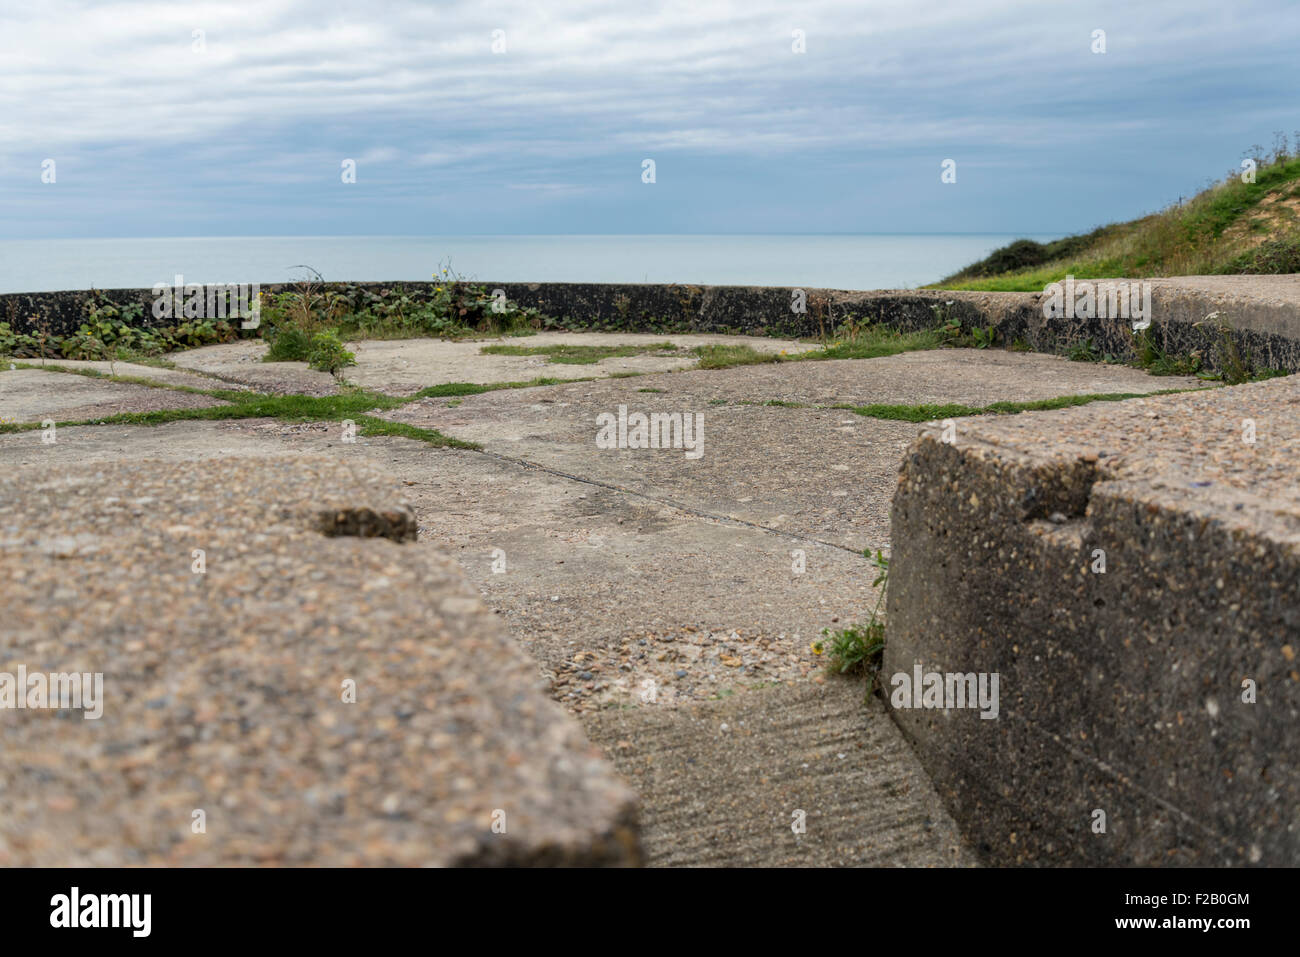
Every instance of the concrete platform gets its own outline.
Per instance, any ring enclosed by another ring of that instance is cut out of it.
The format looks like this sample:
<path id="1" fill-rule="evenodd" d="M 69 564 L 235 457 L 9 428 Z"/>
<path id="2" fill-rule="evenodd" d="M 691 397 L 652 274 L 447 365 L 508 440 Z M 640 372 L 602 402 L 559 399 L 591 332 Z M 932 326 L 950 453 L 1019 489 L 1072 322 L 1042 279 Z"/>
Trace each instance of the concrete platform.
<path id="1" fill-rule="evenodd" d="M 640 860 L 634 799 L 569 716 L 542 694 L 534 668 L 478 600 L 451 559 L 415 543 L 416 518 L 390 478 L 362 462 L 315 456 L 25 468 L 0 475 L 0 590 L 5 604 L 5 669 L 102 674 L 101 715 L 73 705 L 62 710 L 6 710 L 0 723 L 0 785 L 6 796 L 0 819 L 0 863 L 8 866 L 634 864 Z M 193 550 L 204 550 L 205 570 L 195 573 Z"/>
<path id="2" fill-rule="evenodd" d="M 921 426 L 861 417 L 845 410 L 764 406 L 767 400 L 821 404 L 960 402 L 973 405 L 1086 392 L 1143 392 L 1195 383 L 1044 356 L 978 350 L 946 350 L 878 359 L 682 371 L 413 403 L 396 417 L 484 443 L 487 453 L 435 448 L 411 439 L 362 435 L 345 445 L 339 423 L 241 420 L 61 428 L 57 445 L 45 446 L 34 433 L 0 434 L 5 475 L 115 474 L 121 462 L 160 457 L 218 492 L 220 509 L 237 507 L 227 488 L 250 489 L 252 514 L 261 516 L 282 469 L 340 469 L 380 469 L 399 480 L 419 526 L 419 542 L 294 537 L 281 622 L 307 621 L 313 638 L 292 638 L 294 661 L 324 662 L 364 653 L 406 695 L 406 679 L 383 651 L 391 642 L 406 661 L 413 652 L 375 623 L 401 628 L 413 613 L 406 578 L 376 570 L 345 546 L 431 556 L 435 599 L 450 555 L 510 636 L 505 650 L 480 640 L 446 675 L 496 674 L 522 648 L 529 678 L 571 713 L 640 795 L 646 859 L 655 864 L 931 866 L 975 861 L 895 724 L 858 680 L 828 676 L 811 645 L 819 630 L 858 622 L 874 604 L 873 574 L 860 549 L 890 546 L 889 510 L 901 460 Z M 596 416 L 622 404 L 644 411 L 701 411 L 705 416 L 705 455 L 595 447 Z M 325 818 L 321 828 L 342 828 L 338 841 L 273 837 L 266 862 L 409 859 L 422 853 L 425 830 L 393 832 L 418 844 L 407 853 L 385 842 L 358 852 L 347 822 Z M 76 508 L 123 533 L 122 560 L 151 572 L 177 545 L 137 549 L 134 517 L 83 496 Z M 445 344 L 426 341 L 421 362 L 402 369 L 400 347 L 375 366 L 374 389 L 394 392 L 426 381 Z M 25 795 L 24 809 L 53 794 L 55 811 L 32 812 L 48 834 L 72 806 L 100 807 L 63 779 Z M 240 739 L 222 740 L 244 776 L 286 774 L 278 749 L 244 752 Z M 246 548 L 256 570 L 280 552 L 275 532 L 232 533 L 225 546 Z M 188 846 L 188 818 L 180 819 L 178 836 L 152 842 L 184 862 L 218 860 Z M 436 374 L 464 382 L 483 371 L 477 362 L 511 357 L 467 356 Z M 574 797 L 592 820 L 618 819 L 619 800 Z M 243 478 L 204 479 L 212 459 L 243 459 Z M 592 367 L 547 364 L 508 378 L 591 373 Z M 162 793 L 208 794 L 206 781 L 168 781 Z M 490 735 L 482 746 L 493 769 L 509 743 Z M 808 812 L 808 830 L 796 840 L 788 815 L 796 807 Z M 135 704 L 126 722 L 148 729 L 152 709 Z M 209 495 L 180 481 L 183 508 Z M 238 580 L 256 598 L 279 565 L 254 581 Z M 511 742 L 543 733 L 507 722 Z M 189 580 L 189 548 L 184 549 L 176 573 Z M 187 648 L 213 639 L 180 631 Z M 111 571 L 112 588 L 125 590 L 125 572 Z M 795 549 L 807 559 L 802 574 L 792 568 Z M 640 698 L 648 680 L 658 692 L 652 703 Z M 243 365 L 275 371 L 250 353 Z M 398 760 L 376 734 L 381 759 Z M 509 860 L 534 860 L 530 844 Z M 505 555 L 504 572 L 493 570 L 497 548 Z M 353 628 L 378 644 L 357 646 Z M 304 610 L 294 595 L 316 591 Z M 293 743 L 291 757 L 317 753 Z M 275 728 L 290 743 L 299 729 Z M 259 637 L 272 654 L 285 646 Z M 139 797 L 109 788 L 113 800 Z M 243 667 L 229 654 L 221 666 Z"/>
<path id="3" fill-rule="evenodd" d="M 427 339 L 365 340 L 347 343 L 357 362 L 342 373 L 346 381 L 373 391 L 400 396 L 410 395 L 424 388 L 451 382 L 488 383 L 530 381 L 537 378 L 588 379 L 631 373 L 648 373 L 694 368 L 699 358 L 689 350 L 703 345 L 746 344 L 759 351 L 796 353 L 817 348 L 813 343 L 783 339 L 717 335 L 675 335 L 544 332 L 528 336 L 464 340 Z M 320 395 L 335 394 L 338 385 L 330 375 L 310 369 L 304 362 L 263 362 L 267 345 L 258 339 L 203 347 L 172 355 L 177 366 L 268 391 Z M 668 341 L 681 351 L 674 355 L 641 354 L 606 358 L 590 364 L 553 363 L 546 354 L 533 356 L 482 354 L 483 347 L 498 345 L 534 348 L 558 345 L 607 346 L 645 346 Z"/>
<path id="4" fill-rule="evenodd" d="M 493 453 L 591 479 L 661 501 L 857 550 L 884 547 L 888 541 L 888 501 L 899 461 L 918 428 L 914 423 L 867 418 L 846 410 L 760 406 L 770 400 L 823 404 L 1022 401 L 1089 392 L 1144 392 L 1202 385 L 1197 379 L 1150 376 L 1124 367 L 1069 362 L 1055 357 L 971 350 L 935 350 L 867 360 L 843 360 L 748 366 L 488 393 L 457 400 L 425 398 L 382 415 L 479 443 Z M 631 412 L 701 414 L 704 422 L 703 455 L 692 460 L 679 450 L 600 449 L 596 447 L 597 415 L 616 412 L 621 404 Z"/>
<path id="5" fill-rule="evenodd" d="M 75 374 L 24 368 L 11 369 L 5 364 L 0 366 L 0 424 L 39 423 L 48 419 L 57 422 L 86 420 L 132 412 L 144 412 L 172 409 L 204 408 L 228 404 L 212 397 L 179 391 L 118 382 Z"/>
<path id="6" fill-rule="evenodd" d="M 893 553 L 884 677 L 922 672 L 1000 675 L 1000 713 L 991 721 L 968 709 L 896 708 L 895 715 L 958 821 L 987 860 L 1002 864 L 1300 864 L 1300 485 L 1300 376 L 1229 388 L 1008 418 L 960 420 L 953 445 L 929 429 L 907 451 L 892 509 Z"/>

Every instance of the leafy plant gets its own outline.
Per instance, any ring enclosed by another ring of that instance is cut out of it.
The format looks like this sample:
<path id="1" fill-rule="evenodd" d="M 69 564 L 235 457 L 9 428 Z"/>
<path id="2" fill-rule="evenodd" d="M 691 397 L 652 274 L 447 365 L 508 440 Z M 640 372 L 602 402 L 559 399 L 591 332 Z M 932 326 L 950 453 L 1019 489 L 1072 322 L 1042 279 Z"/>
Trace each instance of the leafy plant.
<path id="1" fill-rule="evenodd" d="M 1083 362 L 1095 362 L 1100 361 L 1101 355 L 1095 344 L 1093 337 L 1088 337 L 1084 340 L 1071 344 L 1067 350 L 1067 357 L 1070 361 Z"/>
<path id="2" fill-rule="evenodd" d="M 972 333 L 973 340 L 976 348 L 981 349 L 986 349 L 992 347 L 996 342 L 997 332 L 994 326 L 990 325 L 982 329 L 978 327 L 973 328 Z"/>
<path id="3" fill-rule="evenodd" d="M 308 363 L 310 368 L 336 375 L 345 367 L 355 365 L 355 355 L 348 350 L 335 329 L 327 329 L 312 335 L 308 356 Z"/>

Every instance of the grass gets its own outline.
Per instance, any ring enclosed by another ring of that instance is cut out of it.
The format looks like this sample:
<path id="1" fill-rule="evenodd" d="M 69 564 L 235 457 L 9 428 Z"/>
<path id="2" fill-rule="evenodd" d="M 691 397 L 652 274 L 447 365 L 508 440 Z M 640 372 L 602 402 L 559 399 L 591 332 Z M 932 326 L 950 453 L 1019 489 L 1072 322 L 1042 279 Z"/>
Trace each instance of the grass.
<path id="1" fill-rule="evenodd" d="M 908 352 L 935 349 L 945 344 L 941 332 L 937 330 L 905 332 L 882 326 L 867 326 L 830 341 L 818 349 L 797 353 L 759 351 L 748 345 L 712 345 L 695 347 L 694 351 L 699 357 L 698 369 L 724 369 L 738 366 L 784 362 L 876 358 Z"/>
<path id="2" fill-rule="evenodd" d="M 697 346 L 692 350 L 699 358 L 698 369 L 724 369 L 740 366 L 780 362 L 783 358 L 780 354 L 771 352 L 761 352 L 748 345 L 717 345 Z"/>
<path id="3" fill-rule="evenodd" d="M 270 418 L 288 422 L 342 421 L 349 418 L 357 424 L 359 435 L 392 435 L 416 439 L 436 447 L 478 449 L 479 445 L 454 439 L 434 430 L 393 422 L 367 414 L 373 411 L 397 408 L 412 400 L 351 388 L 335 396 L 274 395 L 228 390 L 204 390 L 159 384 L 159 387 L 202 394 L 224 400 L 231 404 L 197 409 L 173 409 L 115 415 L 55 423 L 60 427 L 97 424 L 121 424 L 155 426 L 177 421 L 216 421 L 255 418 Z M 0 423 L 0 433 L 20 432 L 40 427 L 35 423 Z M 91 370 L 62 370 L 83 373 Z M 106 377 L 120 382 L 119 377 Z"/>
<path id="4" fill-rule="evenodd" d="M 912 351 L 921 351 L 939 348 L 943 344 L 940 331 L 934 330 L 924 330 L 916 332 L 905 332 L 883 327 L 877 328 L 871 327 L 859 335 L 834 342 L 819 350 L 787 358 L 812 360 L 837 359 L 860 359 L 884 357 Z"/>
<path id="5" fill-rule="evenodd" d="M 540 377 L 533 380 L 482 384 L 461 382 L 447 383 L 425 388 L 416 393 L 412 398 L 460 397 L 508 389 L 520 389 L 571 383 L 596 381 L 598 377 L 589 377 L 566 379 Z"/>
<path id="6" fill-rule="evenodd" d="M 175 391 L 209 395 L 213 390 L 206 390 L 195 387 L 163 382 L 145 377 L 106 373 L 95 369 L 63 366 L 52 366 L 26 362 L 13 362 L 15 369 L 32 369 L 47 372 L 71 374 L 92 378 L 109 380 L 118 383 L 138 385 Z"/>
<path id="7" fill-rule="evenodd" d="M 990 256 L 934 284 L 931 288 L 995 291 L 1038 291 L 1070 274 L 1081 279 L 1209 274 L 1273 274 L 1300 271 L 1300 218 L 1295 207 L 1300 176 L 1300 141 L 1292 152 L 1284 135 L 1280 134 L 1270 157 L 1260 147 L 1253 148 L 1257 166 L 1254 183 L 1243 183 L 1238 169 L 1185 202 L 1177 203 L 1157 213 L 1042 244 L 1022 239 L 995 251 Z"/>
<path id="8" fill-rule="evenodd" d="M 1042 411 L 1086 405 L 1095 402 L 1110 402 L 1198 390 L 1192 389 L 1171 389 L 1145 393 L 1110 393 L 1069 395 L 1040 400 L 1018 402 L 1004 401 L 978 407 L 960 404 L 873 404 L 861 406 L 838 405 L 831 408 L 848 410 L 862 416 L 880 419 L 920 423 L 967 416 L 999 414 L 1016 414 L 1028 411 Z"/>
<path id="9" fill-rule="evenodd" d="M 625 345 L 592 345 L 558 344 L 532 347 L 497 344 L 482 347 L 480 353 L 486 355 L 534 356 L 541 355 L 548 356 L 551 363 L 570 364 L 593 364 L 605 359 L 615 357 L 626 357 L 649 353 L 677 353 L 681 351 L 673 343 L 666 341 L 658 343 Z"/>

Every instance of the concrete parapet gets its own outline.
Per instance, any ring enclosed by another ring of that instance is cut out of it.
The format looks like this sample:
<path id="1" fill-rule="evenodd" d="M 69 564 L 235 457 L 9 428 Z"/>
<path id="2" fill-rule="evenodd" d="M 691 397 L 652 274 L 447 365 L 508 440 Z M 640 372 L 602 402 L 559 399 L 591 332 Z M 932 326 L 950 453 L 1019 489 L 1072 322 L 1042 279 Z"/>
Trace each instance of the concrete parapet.
<path id="1" fill-rule="evenodd" d="M 1011 417 L 967 419 L 926 429 L 906 454 L 892 508 L 888 635 L 882 679 L 886 696 L 902 685 L 894 675 L 998 675 L 996 718 L 983 718 L 978 707 L 927 708 L 925 698 L 893 700 L 894 714 L 960 825 L 986 860 L 999 864 L 1300 864 L 1300 381 L 1290 377 L 1254 384 Z M 929 703 L 960 704 L 953 695 Z"/>

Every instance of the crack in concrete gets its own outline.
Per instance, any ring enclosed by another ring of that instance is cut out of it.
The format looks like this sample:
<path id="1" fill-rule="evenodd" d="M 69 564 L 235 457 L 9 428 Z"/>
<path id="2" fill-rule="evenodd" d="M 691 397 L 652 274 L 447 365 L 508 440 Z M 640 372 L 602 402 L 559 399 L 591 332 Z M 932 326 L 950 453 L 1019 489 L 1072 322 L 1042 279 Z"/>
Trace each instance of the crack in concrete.
<path id="1" fill-rule="evenodd" d="M 481 449 L 479 453 L 506 462 L 559 477 L 667 506 L 693 516 L 721 523 L 741 526 L 798 541 L 843 551 L 861 558 L 867 557 L 863 551 L 798 533 L 775 528 L 735 517 L 715 514 L 668 499 L 661 498 L 595 479 L 577 475 L 530 461 Z M 883 545 L 872 544 L 866 548 L 866 552 L 883 551 L 890 547 L 887 543 Z"/>

